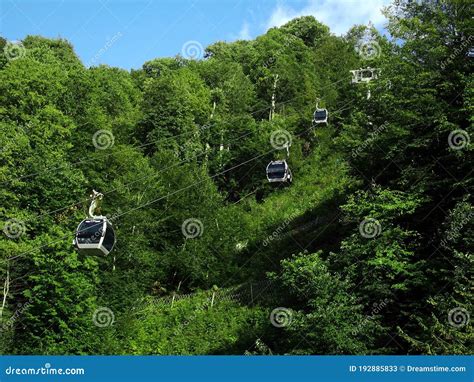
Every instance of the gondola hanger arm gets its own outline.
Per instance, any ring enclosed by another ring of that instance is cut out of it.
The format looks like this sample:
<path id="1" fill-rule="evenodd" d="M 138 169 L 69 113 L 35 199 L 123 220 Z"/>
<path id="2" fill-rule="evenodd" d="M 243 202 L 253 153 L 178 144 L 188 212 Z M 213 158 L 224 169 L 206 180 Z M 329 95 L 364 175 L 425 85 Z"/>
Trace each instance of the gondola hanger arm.
<path id="1" fill-rule="evenodd" d="M 93 190 L 91 196 L 90 194 L 91 201 L 88 213 L 89 213 L 89 217 L 93 219 L 99 217 L 95 215 L 95 211 L 99 208 L 104 195 L 101 193 L 94 190 Z"/>

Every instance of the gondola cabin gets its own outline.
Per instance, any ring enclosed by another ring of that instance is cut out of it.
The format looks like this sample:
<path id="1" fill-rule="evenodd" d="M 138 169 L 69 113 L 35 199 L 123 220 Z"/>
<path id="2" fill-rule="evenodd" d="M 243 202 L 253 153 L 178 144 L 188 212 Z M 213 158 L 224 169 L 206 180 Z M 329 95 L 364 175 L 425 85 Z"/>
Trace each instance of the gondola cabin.
<path id="1" fill-rule="evenodd" d="M 104 217 L 86 219 L 82 221 L 77 228 L 75 238 L 73 243 L 77 250 L 81 253 L 89 255 L 108 255 L 112 250 L 116 242 L 116 236 L 112 224 Z"/>
<path id="2" fill-rule="evenodd" d="M 266 170 L 267 178 L 270 183 L 283 182 L 291 183 L 292 179 L 292 175 L 288 165 L 285 160 L 281 160 L 277 161 L 273 161 L 268 164 Z"/>
<path id="3" fill-rule="evenodd" d="M 313 117 L 313 122 L 316 124 L 323 124 L 321 123 L 327 124 L 328 117 L 328 113 L 327 109 L 318 109 L 314 112 Z"/>
<path id="4" fill-rule="evenodd" d="M 352 77 L 352 83 L 367 83 L 378 78 L 378 69 L 374 68 L 364 68 L 366 69 L 352 70 L 351 69 Z"/>

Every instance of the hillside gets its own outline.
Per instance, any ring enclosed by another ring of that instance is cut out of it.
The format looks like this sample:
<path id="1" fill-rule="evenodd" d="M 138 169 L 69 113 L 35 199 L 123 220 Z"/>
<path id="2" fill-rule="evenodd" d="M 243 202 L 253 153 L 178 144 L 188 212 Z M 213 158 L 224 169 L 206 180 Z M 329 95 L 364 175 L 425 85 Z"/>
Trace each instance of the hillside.
<path id="1" fill-rule="evenodd" d="M 0 337 L 1 352 L 16 354 L 471 354 L 473 349 L 472 310 L 473 232 L 472 177 L 474 88 L 473 59 L 468 53 L 474 26 L 468 7 L 452 1 L 426 5 L 396 1 L 387 10 L 389 36 L 383 36 L 371 26 L 354 26 L 345 36 L 337 36 L 313 17 L 300 17 L 253 40 L 214 43 L 206 48 L 203 60 L 177 56 L 146 61 L 140 70 L 127 71 L 107 66 L 85 67 L 68 41 L 28 35 L 19 45 L 0 38 L 0 217 L 4 231 L 0 239 L 0 281 L 3 286 Z M 118 242 L 108 255 L 91 255 L 72 246 L 79 223 L 86 218 L 92 190 L 103 193 L 102 205 L 95 211 L 111 222 Z M 267 163 L 286 159 L 293 182 L 267 182 Z M 371 80 L 354 82 L 354 69 L 376 68 Z M 315 109 L 328 111 L 328 124 L 313 120 Z"/>

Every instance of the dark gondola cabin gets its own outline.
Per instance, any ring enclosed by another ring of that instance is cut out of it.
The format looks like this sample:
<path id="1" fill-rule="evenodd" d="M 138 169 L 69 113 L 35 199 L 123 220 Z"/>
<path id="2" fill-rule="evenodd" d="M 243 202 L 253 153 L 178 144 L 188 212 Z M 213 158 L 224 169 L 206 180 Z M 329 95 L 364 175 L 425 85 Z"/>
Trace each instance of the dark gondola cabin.
<path id="1" fill-rule="evenodd" d="M 280 161 L 273 161 L 268 164 L 266 170 L 267 177 L 268 181 L 272 183 L 277 182 L 292 182 L 292 177 L 291 172 L 287 163 L 284 159 Z"/>
<path id="2" fill-rule="evenodd" d="M 89 255 L 108 255 L 112 250 L 116 241 L 115 233 L 112 224 L 105 218 L 101 218 L 87 219 L 82 221 L 77 228 L 74 241 L 74 245 L 80 253 L 83 253 Z"/>
<path id="3" fill-rule="evenodd" d="M 317 109 L 314 113 L 313 118 L 313 122 L 317 124 L 325 123 L 327 124 L 328 117 L 328 113 L 327 109 Z"/>

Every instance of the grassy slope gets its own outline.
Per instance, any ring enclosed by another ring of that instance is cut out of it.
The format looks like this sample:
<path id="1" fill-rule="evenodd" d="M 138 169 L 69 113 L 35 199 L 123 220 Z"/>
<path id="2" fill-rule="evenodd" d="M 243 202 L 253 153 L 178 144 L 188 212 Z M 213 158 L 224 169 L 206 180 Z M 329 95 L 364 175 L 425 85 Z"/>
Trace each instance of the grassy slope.
<path id="1" fill-rule="evenodd" d="M 283 224 L 282 236 L 289 236 L 288 232 L 305 231 L 300 227 L 309 226 L 311 239 L 317 230 L 311 223 L 318 216 L 325 215 L 329 222 L 336 212 L 332 206 L 342 192 L 350 186 L 350 178 L 347 173 L 347 167 L 341 157 L 332 148 L 332 135 L 329 128 L 316 131 L 316 148 L 304 161 L 303 165 L 294 173 L 295 181 L 290 187 L 276 191 L 260 204 L 250 200 L 243 205 L 228 207 L 234 209 L 240 209 L 241 216 L 251 228 L 245 234 L 252 233 L 252 237 L 241 237 L 236 239 L 250 243 L 247 249 L 241 253 L 244 263 L 248 260 L 248 268 L 260 270 L 249 277 L 262 278 L 266 271 L 275 270 L 279 260 L 301 251 L 301 247 L 292 239 L 285 240 L 280 238 L 265 247 L 261 244 L 270 233 Z M 259 323 L 266 320 L 268 309 L 248 306 L 234 302 L 220 302 L 210 309 L 208 291 L 170 305 L 147 305 L 138 318 L 132 321 L 132 336 L 126 350 L 133 354 L 211 354 L 223 352 L 240 352 L 258 338 Z M 236 230 L 236 237 L 243 233 Z"/>

